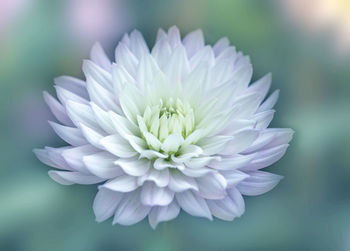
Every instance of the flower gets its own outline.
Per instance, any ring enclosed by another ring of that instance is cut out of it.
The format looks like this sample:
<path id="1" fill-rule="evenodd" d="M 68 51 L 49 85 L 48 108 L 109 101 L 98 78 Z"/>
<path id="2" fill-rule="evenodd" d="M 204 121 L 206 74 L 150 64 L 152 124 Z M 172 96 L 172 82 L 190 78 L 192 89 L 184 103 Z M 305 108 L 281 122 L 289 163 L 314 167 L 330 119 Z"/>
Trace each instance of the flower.
<path id="1" fill-rule="evenodd" d="M 278 90 L 265 99 L 271 80 L 270 73 L 251 85 L 252 68 L 249 58 L 230 45 L 227 38 L 220 39 L 213 47 L 205 45 L 202 30 L 197 30 L 189 33 L 181 40 L 178 28 L 172 26 L 167 33 L 160 29 L 154 46 L 150 52 L 140 32 L 136 30 L 124 36 L 115 51 L 116 63 L 112 64 L 98 43 L 91 50 L 91 60 L 84 61 L 83 66 L 86 81 L 65 76 L 54 79 L 58 100 L 44 91 L 44 99 L 60 124 L 50 121 L 53 130 L 71 146 L 56 148 L 47 147 L 34 151 L 43 163 L 62 170 L 51 170 L 48 175 L 60 184 L 91 184 L 100 183 L 93 207 L 98 223 L 114 215 L 113 224 L 132 225 L 148 216 L 150 225 L 155 228 L 159 222 L 168 221 L 177 217 L 181 208 L 191 215 L 210 219 L 214 216 L 224 220 L 231 220 L 242 215 L 245 209 L 242 195 L 259 195 L 272 189 L 280 181 L 281 176 L 259 170 L 274 163 L 284 155 L 293 134 L 292 129 L 267 128 L 274 115 L 273 107 L 278 97 Z"/>

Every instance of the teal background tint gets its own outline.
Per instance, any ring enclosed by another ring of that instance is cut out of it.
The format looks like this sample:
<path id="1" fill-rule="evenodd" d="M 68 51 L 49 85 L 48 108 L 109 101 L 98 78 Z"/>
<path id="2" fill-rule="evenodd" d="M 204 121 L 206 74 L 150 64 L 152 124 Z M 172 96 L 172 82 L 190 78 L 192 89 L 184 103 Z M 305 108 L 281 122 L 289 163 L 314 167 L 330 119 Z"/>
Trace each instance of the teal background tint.
<path id="1" fill-rule="evenodd" d="M 344 38 L 349 30 L 350 7 L 346 0 L 332 0 L 339 10 L 325 4 L 325 8 L 332 16 L 332 21 L 322 21 L 313 15 L 319 4 L 314 1 L 293 0 L 273 1 L 245 0 L 225 1 L 195 0 L 107 1 L 80 0 L 60 1 L 30 0 L 2 0 L 0 4 L 0 144 L 1 165 L 0 172 L 0 250 L 28 251 L 85 250 L 256 250 L 350 250 L 350 127 L 350 42 Z M 227 36 L 237 48 L 250 56 L 254 67 L 254 81 L 270 71 L 273 75 L 272 89 L 281 89 L 276 115 L 272 127 L 292 127 L 296 133 L 286 156 L 267 170 L 286 176 L 277 187 L 265 195 L 246 198 L 246 214 L 230 223 L 216 219 L 212 222 L 182 213 L 176 220 L 166 224 L 160 224 L 154 232 L 145 220 L 131 227 L 111 226 L 111 220 L 101 223 L 95 223 L 92 206 L 97 186 L 62 186 L 52 181 L 47 174 L 49 168 L 38 161 L 32 153 L 32 148 L 64 145 L 49 127 L 47 120 L 53 119 L 41 96 L 44 89 L 54 94 L 53 78 L 63 74 L 82 77 L 81 66 L 95 40 L 99 40 L 111 57 L 115 46 L 122 34 L 136 28 L 144 34 L 148 44 L 153 45 L 158 27 L 167 28 L 174 24 L 178 26 L 183 34 L 197 28 L 203 29 L 207 42 L 212 44 L 222 36 Z"/>

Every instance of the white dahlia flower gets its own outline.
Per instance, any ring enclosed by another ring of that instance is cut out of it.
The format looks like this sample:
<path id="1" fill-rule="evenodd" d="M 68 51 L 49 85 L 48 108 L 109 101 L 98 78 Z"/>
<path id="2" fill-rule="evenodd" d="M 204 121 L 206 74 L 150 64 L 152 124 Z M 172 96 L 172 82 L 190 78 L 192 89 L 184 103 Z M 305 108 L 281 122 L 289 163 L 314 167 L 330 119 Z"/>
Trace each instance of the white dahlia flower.
<path id="1" fill-rule="evenodd" d="M 44 98 L 52 112 L 60 123 L 50 122 L 53 129 L 69 146 L 57 148 L 47 147 L 35 150 L 37 157 L 44 163 L 59 170 L 49 170 L 49 177 L 64 185 L 77 184 L 93 184 L 100 183 L 93 207 L 98 223 L 114 216 L 113 224 L 132 225 L 147 217 L 153 229 L 160 222 L 173 220 L 182 209 L 191 215 L 210 219 L 214 216 L 224 220 L 231 220 L 242 215 L 245 209 L 243 195 L 258 195 L 269 191 L 280 181 L 281 176 L 260 170 L 279 160 L 284 154 L 293 135 L 292 129 L 267 128 L 274 115 L 273 107 L 278 97 L 278 90 L 265 99 L 271 80 L 270 73 L 251 85 L 252 68 L 249 58 L 230 45 L 227 38 L 222 38 L 212 47 L 205 44 L 201 29 L 191 32 L 181 39 L 179 31 L 175 26 L 166 31 L 159 30 L 154 48 L 150 51 L 139 31 L 133 31 L 122 38 L 115 51 L 115 63 L 111 63 L 98 43 L 92 48 L 91 59 L 83 62 L 84 81 L 71 77 L 63 76 L 54 80 L 58 101 L 45 91 Z"/>

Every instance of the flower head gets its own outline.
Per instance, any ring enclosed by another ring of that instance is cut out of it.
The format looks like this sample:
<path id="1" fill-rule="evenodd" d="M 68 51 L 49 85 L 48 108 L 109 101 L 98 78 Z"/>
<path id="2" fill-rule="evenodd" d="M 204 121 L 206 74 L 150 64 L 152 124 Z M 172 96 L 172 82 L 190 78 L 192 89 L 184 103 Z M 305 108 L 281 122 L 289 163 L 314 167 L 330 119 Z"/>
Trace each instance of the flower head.
<path id="1" fill-rule="evenodd" d="M 172 27 L 166 32 L 159 30 L 155 45 L 150 52 L 141 34 L 137 30 L 125 35 L 116 49 L 114 64 L 108 59 L 98 43 L 91 50 L 91 60 L 84 61 L 83 68 L 86 81 L 64 76 L 56 79 L 55 84 L 58 100 L 45 92 L 44 97 L 52 112 L 60 123 L 49 122 L 55 131 L 70 146 L 58 148 L 47 147 L 35 151 L 38 158 L 47 165 L 60 169 L 49 171 L 50 177 L 61 184 L 91 184 L 100 183 L 93 207 L 97 221 L 103 221 L 114 215 L 113 223 L 130 225 L 138 222 L 147 216 L 153 229 L 160 222 L 174 219 L 181 209 L 192 215 L 210 219 L 214 216 L 224 220 L 231 220 L 242 215 L 245 207 L 242 195 L 259 195 L 272 189 L 282 177 L 260 170 L 279 160 L 284 154 L 292 137 L 293 131 L 289 129 L 267 128 L 274 114 L 273 107 L 278 97 L 278 90 L 265 99 L 271 80 L 270 73 L 249 86 L 253 70 L 249 58 L 230 45 L 227 38 L 220 39 L 213 47 L 205 45 L 202 31 L 196 30 L 181 39 L 178 28 Z"/>

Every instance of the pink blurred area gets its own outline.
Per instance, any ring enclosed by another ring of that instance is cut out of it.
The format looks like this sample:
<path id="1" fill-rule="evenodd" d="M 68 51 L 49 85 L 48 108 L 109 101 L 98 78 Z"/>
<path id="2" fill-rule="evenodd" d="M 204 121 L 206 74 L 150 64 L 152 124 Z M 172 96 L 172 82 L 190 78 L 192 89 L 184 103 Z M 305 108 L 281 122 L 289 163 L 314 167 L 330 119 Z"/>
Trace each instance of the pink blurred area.
<path id="1" fill-rule="evenodd" d="M 327 33 L 333 47 L 334 51 L 338 54 L 346 53 L 350 54 L 350 0 L 285 0 L 281 2 L 283 11 L 291 23 L 298 26 L 298 28 L 303 29 L 311 35 L 322 33 Z"/>
<path id="2" fill-rule="evenodd" d="M 108 43 L 126 31 L 130 25 L 130 15 L 125 1 L 101 0 L 65 0 L 65 6 L 64 17 L 66 28 L 69 28 L 70 35 L 75 41 L 81 45 L 91 45 L 94 41 L 99 41 L 103 43 Z"/>
<path id="3" fill-rule="evenodd" d="M 23 12 L 21 11 L 25 11 L 27 6 L 33 1 L 31 0 L 0 0 L 0 36 L 2 36 L 4 32 L 11 28 L 11 27 L 16 20 L 16 18 Z"/>

